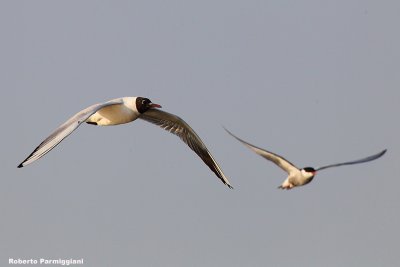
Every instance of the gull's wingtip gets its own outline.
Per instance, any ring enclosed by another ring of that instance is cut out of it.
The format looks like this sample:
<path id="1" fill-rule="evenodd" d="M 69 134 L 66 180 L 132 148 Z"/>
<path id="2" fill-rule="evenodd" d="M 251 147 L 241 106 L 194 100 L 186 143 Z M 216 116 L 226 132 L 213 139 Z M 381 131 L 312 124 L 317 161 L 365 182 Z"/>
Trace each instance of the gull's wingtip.
<path id="1" fill-rule="evenodd" d="M 21 163 L 16 167 L 18 168 L 22 168 L 24 166 L 23 163 Z"/>
<path id="2" fill-rule="evenodd" d="M 221 125 L 223 129 L 231 135 L 234 135 L 223 125 Z"/>
<path id="3" fill-rule="evenodd" d="M 224 127 L 226 126 L 222 126 L 227 133 L 239 141 L 242 142 L 247 143 L 245 142 L 241 139 L 236 136 L 226 128 Z"/>
<path id="4" fill-rule="evenodd" d="M 378 158 L 379 158 L 383 156 L 387 151 L 387 149 L 385 149 L 383 150 L 377 154 L 376 153 L 377 157 Z"/>

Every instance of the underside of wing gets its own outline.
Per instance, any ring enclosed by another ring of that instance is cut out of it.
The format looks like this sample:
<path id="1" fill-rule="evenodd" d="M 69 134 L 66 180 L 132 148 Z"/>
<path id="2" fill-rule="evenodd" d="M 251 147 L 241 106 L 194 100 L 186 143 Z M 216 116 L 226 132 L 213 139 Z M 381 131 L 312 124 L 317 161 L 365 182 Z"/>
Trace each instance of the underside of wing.
<path id="1" fill-rule="evenodd" d="M 37 160 L 42 157 L 46 154 L 56 146 L 76 129 L 92 115 L 100 109 L 106 106 L 119 104 L 123 103 L 121 99 L 113 100 L 105 103 L 97 104 L 91 106 L 79 112 L 70 118 L 70 119 L 60 126 L 49 136 L 37 147 L 35 149 L 18 167 L 19 168 L 23 167 Z"/>
<path id="2" fill-rule="evenodd" d="M 292 171 L 298 170 L 298 168 L 293 164 L 287 160 L 283 157 L 274 153 L 258 147 L 251 144 L 243 140 L 236 136 L 228 130 L 225 127 L 225 129 L 229 134 L 242 143 L 259 155 L 270 161 L 271 161 L 281 168 L 283 170 L 288 173 Z"/>
<path id="3" fill-rule="evenodd" d="M 379 158 L 385 154 L 387 150 L 386 149 L 378 153 L 361 159 L 347 162 L 342 163 L 338 163 L 325 166 L 318 168 L 317 171 L 333 167 L 336 167 L 346 165 L 351 165 L 356 164 L 369 162 Z"/>
<path id="4" fill-rule="evenodd" d="M 175 115 L 161 110 L 155 109 L 150 109 L 143 113 L 139 118 L 159 126 L 164 129 L 177 136 L 191 148 L 203 161 L 221 180 L 225 184 L 229 187 L 232 188 L 227 178 L 205 145 L 200 138 L 195 132 L 184 120 L 179 117 Z"/>

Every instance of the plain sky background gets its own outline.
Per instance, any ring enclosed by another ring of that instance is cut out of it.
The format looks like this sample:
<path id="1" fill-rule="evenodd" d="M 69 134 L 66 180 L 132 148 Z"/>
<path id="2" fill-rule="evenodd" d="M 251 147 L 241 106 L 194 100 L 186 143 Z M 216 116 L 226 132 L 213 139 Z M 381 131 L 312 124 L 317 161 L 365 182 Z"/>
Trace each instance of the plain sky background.
<path id="1" fill-rule="evenodd" d="M 9 258 L 85 259 L 85 266 L 328 266 L 399 266 L 400 228 L 399 160 L 400 64 L 400 1 L 227 1 L 147 1 L 0 1 L 0 71 L 2 136 L 1 140 L 0 233 L 0 266 L 6 266 Z M 181 116 L 197 131 L 236 189 L 230 191 L 188 147 L 176 137 L 144 121 L 113 127 L 82 126 L 42 159 L 22 169 L 16 167 L 50 133 L 73 114 L 92 104 L 123 96 L 144 96 L 162 105 L 164 110 Z M 253 153 L 226 133 L 222 125 L 249 142 L 282 155 L 300 167 L 322 165 L 361 158 L 387 148 L 386 156 L 371 163 L 326 170 L 318 174 L 310 185 L 290 191 L 276 189 L 287 175 L 279 168 Z"/>

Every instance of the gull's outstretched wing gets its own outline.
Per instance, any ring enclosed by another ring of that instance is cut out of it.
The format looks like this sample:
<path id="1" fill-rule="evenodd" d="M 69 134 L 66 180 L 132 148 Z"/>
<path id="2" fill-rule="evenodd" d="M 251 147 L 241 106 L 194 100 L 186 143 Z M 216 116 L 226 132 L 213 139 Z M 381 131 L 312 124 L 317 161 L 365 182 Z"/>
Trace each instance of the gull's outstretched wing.
<path id="1" fill-rule="evenodd" d="M 221 180 L 222 182 L 230 188 L 232 188 L 227 178 L 205 145 L 200 138 L 195 132 L 184 120 L 179 117 L 175 115 L 161 110 L 155 109 L 150 109 L 143 113 L 139 118 L 149 122 L 157 125 L 173 134 L 177 135 L 182 141 L 186 143 Z"/>
<path id="2" fill-rule="evenodd" d="M 241 139 L 233 134 L 228 130 L 224 128 L 229 134 L 239 141 L 244 144 L 257 154 L 274 163 L 278 166 L 283 170 L 289 174 L 290 172 L 298 170 L 298 168 L 293 164 L 287 160 L 283 157 L 272 152 L 262 149 L 251 144 Z"/>
<path id="3" fill-rule="evenodd" d="M 73 116 L 60 126 L 48 137 L 17 167 L 20 168 L 25 166 L 37 160 L 43 156 L 56 146 L 76 129 L 84 122 L 93 114 L 102 108 L 106 106 L 122 104 L 124 100 L 120 99 L 116 99 L 103 103 L 93 105 L 79 112 Z"/>
<path id="4" fill-rule="evenodd" d="M 342 163 L 338 163 L 325 166 L 324 166 L 317 169 L 315 170 L 318 171 L 329 168 L 333 167 L 337 167 L 339 166 L 356 164 L 368 162 L 379 158 L 385 154 L 387 150 L 386 149 L 376 154 L 369 156 L 365 158 L 353 161 L 346 162 Z"/>

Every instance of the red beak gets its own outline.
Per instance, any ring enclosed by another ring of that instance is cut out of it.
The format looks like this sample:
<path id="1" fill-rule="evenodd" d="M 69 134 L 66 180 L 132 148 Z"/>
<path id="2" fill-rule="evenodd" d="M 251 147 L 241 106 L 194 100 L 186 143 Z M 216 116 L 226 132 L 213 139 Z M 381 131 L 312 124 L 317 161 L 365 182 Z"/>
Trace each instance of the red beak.
<path id="1" fill-rule="evenodd" d="M 148 106 L 150 106 L 150 108 L 162 108 L 161 105 L 154 103 L 152 103 Z"/>

